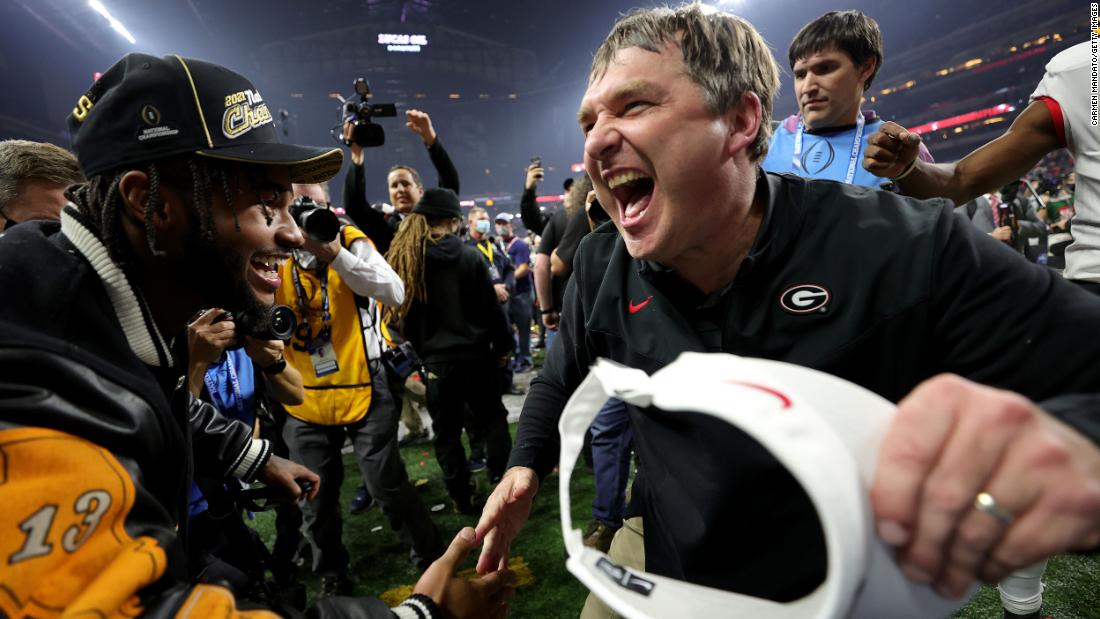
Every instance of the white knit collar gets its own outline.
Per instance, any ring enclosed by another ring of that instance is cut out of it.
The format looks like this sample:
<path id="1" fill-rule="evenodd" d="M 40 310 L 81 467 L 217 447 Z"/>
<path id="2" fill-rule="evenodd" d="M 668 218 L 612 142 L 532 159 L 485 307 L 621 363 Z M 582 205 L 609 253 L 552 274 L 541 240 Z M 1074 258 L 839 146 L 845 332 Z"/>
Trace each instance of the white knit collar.
<path id="1" fill-rule="evenodd" d="M 147 365 L 158 367 L 172 367 L 173 361 L 169 346 L 159 332 L 146 302 L 138 290 L 133 287 L 123 271 L 110 257 L 108 249 L 84 219 L 78 208 L 70 202 L 61 213 L 61 231 L 72 242 L 76 249 L 90 264 L 102 281 L 130 347 L 135 354 Z"/>

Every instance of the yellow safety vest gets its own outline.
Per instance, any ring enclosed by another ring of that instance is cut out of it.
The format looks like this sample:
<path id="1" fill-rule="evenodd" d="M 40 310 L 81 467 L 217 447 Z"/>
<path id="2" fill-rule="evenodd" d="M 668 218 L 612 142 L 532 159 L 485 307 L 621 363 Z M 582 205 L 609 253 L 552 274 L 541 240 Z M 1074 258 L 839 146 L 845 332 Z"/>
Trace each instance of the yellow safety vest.
<path id="1" fill-rule="evenodd" d="M 305 401 L 300 405 L 285 405 L 287 412 L 299 420 L 322 425 L 347 425 L 361 420 L 367 413 L 371 400 L 371 377 L 360 313 L 354 293 L 332 268 L 325 268 L 331 335 L 331 347 L 339 370 L 318 378 L 311 358 L 308 338 L 316 338 L 323 326 L 323 299 L 321 281 L 315 273 L 296 267 L 293 260 L 287 260 L 280 268 L 281 285 L 276 294 L 276 303 L 287 305 L 294 310 L 299 324 L 298 329 L 284 351 L 287 362 L 301 372 L 305 389 Z M 368 238 L 363 232 L 351 226 L 344 226 L 341 235 L 343 247 L 348 248 L 355 240 Z M 300 300 L 294 281 L 295 268 L 305 299 Z"/>

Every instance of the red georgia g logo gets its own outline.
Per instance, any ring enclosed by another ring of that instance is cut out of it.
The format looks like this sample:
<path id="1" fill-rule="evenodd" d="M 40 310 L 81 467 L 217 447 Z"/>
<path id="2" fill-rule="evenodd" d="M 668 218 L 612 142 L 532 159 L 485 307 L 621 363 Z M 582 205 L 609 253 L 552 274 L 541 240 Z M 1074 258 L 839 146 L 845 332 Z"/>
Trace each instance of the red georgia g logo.
<path id="1" fill-rule="evenodd" d="M 813 284 L 800 284 L 789 287 L 783 291 L 779 299 L 782 309 L 792 314 L 804 314 L 819 311 L 824 311 L 831 298 L 830 292 L 824 287 Z"/>

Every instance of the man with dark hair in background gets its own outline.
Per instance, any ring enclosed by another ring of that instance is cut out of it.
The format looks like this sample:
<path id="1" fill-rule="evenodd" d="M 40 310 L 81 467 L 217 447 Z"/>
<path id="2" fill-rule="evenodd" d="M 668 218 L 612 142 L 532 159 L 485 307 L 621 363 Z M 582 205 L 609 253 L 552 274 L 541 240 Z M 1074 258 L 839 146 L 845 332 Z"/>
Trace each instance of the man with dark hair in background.
<path id="1" fill-rule="evenodd" d="M 24 140 L 0 140 L 0 216 L 3 220 L 0 235 L 15 224 L 36 219 L 58 220 L 66 201 L 64 191 L 68 186 L 79 183 L 84 180 L 75 156 L 70 152 L 55 145 Z"/>
<path id="2" fill-rule="evenodd" d="M 371 207 L 366 197 L 366 188 L 363 147 L 350 141 L 351 164 L 345 177 L 343 198 L 346 212 L 360 229 L 371 239 L 382 254 L 386 253 L 402 220 L 419 200 L 425 189 L 420 175 L 416 169 L 407 165 L 398 164 L 391 167 L 387 175 L 388 196 L 395 211 L 387 216 Z M 406 115 L 406 126 L 420 137 L 439 176 L 439 187 L 448 188 L 459 194 L 459 179 L 457 171 L 448 154 L 444 149 L 428 114 L 418 110 L 407 110 Z M 350 136 L 350 123 L 345 128 L 345 136 Z"/>
<path id="3" fill-rule="evenodd" d="M 303 495 L 299 482 L 309 482 L 315 496 L 320 479 L 305 467 L 272 455 L 266 441 L 252 439 L 252 427 L 219 415 L 212 406 L 194 398 L 181 381 L 186 363 L 173 357 L 168 343 L 202 307 L 220 307 L 262 324 L 279 285 L 277 267 L 303 239 L 289 211 L 291 182 L 321 182 L 339 170 L 340 150 L 280 144 L 264 99 L 247 78 L 214 64 L 175 56 L 128 55 L 111 67 L 77 101 L 68 120 L 74 149 L 89 182 L 72 189 L 60 221 L 23 223 L 0 240 L 0 289 L 20 289 L 0 303 L 0 450 L 6 463 L 0 517 L 6 556 L 0 575 L 7 595 L 0 596 L 0 615 L 173 615 L 183 609 L 196 616 L 240 616 L 233 593 L 217 584 L 194 583 L 182 555 L 189 485 L 193 472 L 263 481 L 294 500 Z M 451 599 L 479 600 L 488 612 L 499 581 L 469 586 L 450 577 L 472 542 L 463 532 L 452 546 L 448 560 L 437 563 L 419 585 L 404 615 L 434 606 L 455 585 Z M 362 599 L 343 603 L 369 617 L 393 617 L 382 601 Z"/>
<path id="4" fill-rule="evenodd" d="M 776 129 L 761 167 L 767 172 L 790 173 L 807 178 L 828 179 L 877 188 L 889 180 L 864 171 L 860 164 L 868 138 L 882 123 L 873 110 L 861 111 L 861 100 L 883 64 L 883 45 L 878 23 L 857 10 L 829 12 L 804 26 L 790 43 L 788 57 L 794 79 L 794 90 L 800 113 L 787 117 Z M 921 156 L 930 161 L 931 157 L 924 149 Z"/>
<path id="5" fill-rule="evenodd" d="M 477 570 L 483 574 L 506 565 L 510 543 L 531 512 L 533 494 L 560 458 L 557 424 L 565 403 L 599 356 L 652 374 L 686 351 L 722 352 L 795 363 L 849 380 L 900 404 L 882 445 L 870 495 L 878 536 L 897 549 L 897 561 L 911 580 L 932 585 L 943 595 L 960 597 L 976 579 L 993 582 L 1052 553 L 1100 546 L 1100 453 L 1096 398 L 1055 397 L 1096 391 L 1100 344 L 1077 335 L 1100 330 L 1100 302 L 975 231 L 943 201 L 923 202 L 847 184 L 764 173 L 758 167 L 768 150 L 769 120 L 780 77 L 767 45 L 747 21 L 703 5 L 639 10 L 620 19 L 596 54 L 577 119 L 585 136 L 585 164 L 600 200 L 616 224 L 591 233 L 578 251 L 564 305 L 561 332 L 525 402 L 508 471 L 486 504 L 477 532 L 485 541 Z M 800 599 L 816 590 L 826 577 L 827 557 L 821 525 L 806 493 L 778 461 L 740 430 L 706 417 L 628 405 L 640 467 L 631 502 L 645 519 L 645 569 L 656 574 L 782 602 Z M 940 372 L 951 372 L 1047 401 L 1042 408 L 1025 398 Z M 1057 311 L 1064 327 L 1052 332 L 1033 317 Z M 1058 370 L 1035 374 L 1036 362 Z"/>

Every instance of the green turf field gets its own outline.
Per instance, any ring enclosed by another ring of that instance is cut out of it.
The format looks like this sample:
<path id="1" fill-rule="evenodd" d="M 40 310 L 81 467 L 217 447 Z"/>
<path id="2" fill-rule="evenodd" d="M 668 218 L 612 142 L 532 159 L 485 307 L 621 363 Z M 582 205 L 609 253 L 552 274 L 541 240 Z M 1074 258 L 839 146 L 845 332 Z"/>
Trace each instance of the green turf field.
<path id="1" fill-rule="evenodd" d="M 587 592 L 565 569 L 558 503 L 558 476 L 550 475 L 541 487 L 529 522 L 512 548 L 513 560 L 520 560 L 521 583 L 512 602 L 510 617 L 538 619 L 573 618 L 578 616 Z M 354 495 L 359 476 L 351 455 L 345 455 L 346 470 L 351 473 L 341 489 L 345 509 L 344 536 L 351 558 L 351 573 L 357 581 L 356 594 L 378 596 L 388 593 L 387 599 L 399 599 L 405 591 L 399 589 L 414 584 L 418 575 L 408 559 L 407 552 L 395 538 L 377 507 L 361 515 L 347 515 L 346 506 Z M 1053 560 L 1047 570 L 1044 611 L 1056 619 L 1100 619 L 1100 556 L 1065 556 Z M 433 518 L 447 541 L 463 526 L 475 526 L 476 518 L 452 514 L 440 473 L 430 445 L 403 448 L 402 453 L 411 479 L 425 478 L 429 480 L 420 495 L 427 506 L 444 505 L 443 511 L 433 513 Z M 573 476 L 574 525 L 583 528 L 590 519 L 590 504 L 594 492 L 592 475 L 580 466 Z M 985 586 L 956 617 L 970 619 L 1001 618 L 1000 603 L 995 589 Z M 273 532 L 273 515 L 268 512 L 257 516 L 255 526 L 269 543 Z M 309 575 L 304 578 L 312 596 L 319 587 L 318 580 Z M 473 554 L 465 566 L 470 569 L 477 560 Z M 477 474 L 484 488 L 486 479 L 483 471 Z"/>

